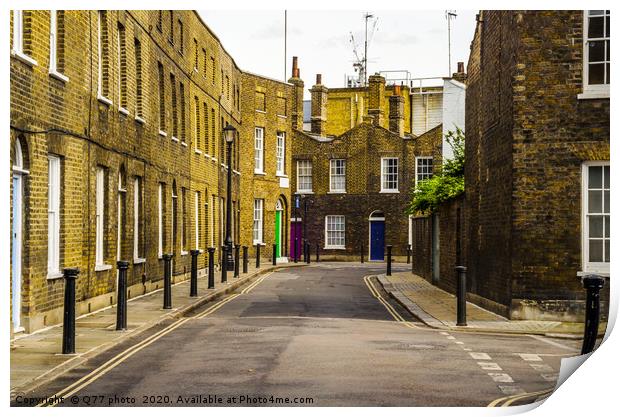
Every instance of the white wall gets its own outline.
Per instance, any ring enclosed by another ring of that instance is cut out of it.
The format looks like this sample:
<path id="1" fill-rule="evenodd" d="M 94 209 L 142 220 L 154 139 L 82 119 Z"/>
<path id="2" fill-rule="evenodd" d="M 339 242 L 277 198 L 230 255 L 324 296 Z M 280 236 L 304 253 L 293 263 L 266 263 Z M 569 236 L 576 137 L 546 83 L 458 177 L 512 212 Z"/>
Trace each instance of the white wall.
<path id="1" fill-rule="evenodd" d="M 465 100 L 466 88 L 465 84 L 452 79 L 444 79 L 443 110 L 443 142 L 442 151 L 444 159 L 449 159 L 453 157 L 452 150 L 444 137 L 449 131 L 455 131 L 457 126 L 464 131 L 465 127 Z"/>

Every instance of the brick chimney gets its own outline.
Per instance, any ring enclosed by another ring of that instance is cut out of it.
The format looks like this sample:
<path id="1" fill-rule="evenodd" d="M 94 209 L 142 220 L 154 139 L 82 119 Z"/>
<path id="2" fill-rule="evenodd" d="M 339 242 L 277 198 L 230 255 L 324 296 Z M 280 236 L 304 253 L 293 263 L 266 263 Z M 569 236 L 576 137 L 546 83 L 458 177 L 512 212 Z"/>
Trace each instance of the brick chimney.
<path id="1" fill-rule="evenodd" d="M 300 71 L 298 67 L 298 58 L 294 55 L 292 66 L 292 75 L 288 82 L 294 86 L 293 90 L 291 108 L 292 128 L 298 130 L 303 130 L 303 103 L 304 83 L 300 76 Z"/>
<path id="2" fill-rule="evenodd" d="M 322 78 L 321 74 L 316 74 L 316 84 L 310 89 L 311 95 L 311 132 L 323 136 L 325 133 L 325 129 L 327 117 L 327 110 L 328 88 L 322 85 Z"/>
<path id="3" fill-rule="evenodd" d="M 457 72 L 453 73 L 452 78 L 457 81 L 464 83 L 466 83 L 467 77 L 467 76 L 464 69 L 464 63 L 462 62 L 458 62 L 457 65 Z"/>
<path id="4" fill-rule="evenodd" d="M 369 91 L 368 114 L 374 117 L 374 124 L 381 126 L 384 124 L 384 114 L 383 107 L 385 99 L 385 78 L 377 74 L 376 74 L 369 77 Z"/>
<path id="5" fill-rule="evenodd" d="M 393 94 L 389 98 L 389 131 L 396 133 L 401 137 L 405 136 L 404 135 L 404 103 L 405 99 L 401 94 L 401 89 L 399 85 L 395 85 Z"/>

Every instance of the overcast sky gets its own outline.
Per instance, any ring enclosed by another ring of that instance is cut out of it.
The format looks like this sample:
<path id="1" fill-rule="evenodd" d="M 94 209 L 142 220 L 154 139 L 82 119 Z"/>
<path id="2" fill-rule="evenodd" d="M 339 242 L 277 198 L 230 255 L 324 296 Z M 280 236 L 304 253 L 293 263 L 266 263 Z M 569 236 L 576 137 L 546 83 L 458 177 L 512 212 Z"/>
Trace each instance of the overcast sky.
<path id="1" fill-rule="evenodd" d="M 355 59 L 349 33 L 354 35 L 360 56 L 363 56 L 364 32 L 364 11 L 317 11 L 305 11 L 289 10 L 286 73 L 287 79 L 291 74 L 291 56 L 298 56 L 301 75 L 308 89 L 315 83 L 315 73 L 323 74 L 323 84 L 329 87 L 343 87 L 345 74 L 354 75 L 352 64 Z M 378 19 L 376 30 L 369 47 L 369 73 L 386 70 L 409 70 L 412 77 L 442 77 L 448 75 L 448 46 L 447 23 L 444 10 L 428 11 L 411 10 L 397 11 L 393 10 L 371 11 Z M 226 11 L 198 10 L 201 15 L 242 69 L 280 80 L 284 79 L 284 11 Z M 461 61 L 467 63 L 470 44 L 474 32 L 476 10 L 456 10 L 458 16 L 452 22 L 452 70 L 456 72 L 456 62 Z"/>

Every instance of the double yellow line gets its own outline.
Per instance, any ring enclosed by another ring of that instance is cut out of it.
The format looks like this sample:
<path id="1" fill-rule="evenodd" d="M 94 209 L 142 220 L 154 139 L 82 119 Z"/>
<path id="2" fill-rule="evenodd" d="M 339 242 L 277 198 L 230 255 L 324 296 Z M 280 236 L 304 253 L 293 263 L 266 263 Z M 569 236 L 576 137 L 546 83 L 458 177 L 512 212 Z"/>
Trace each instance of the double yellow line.
<path id="1" fill-rule="evenodd" d="M 491 402 L 487 407 L 507 407 L 511 405 L 515 402 L 521 400 L 528 399 L 526 398 L 536 397 L 536 398 L 550 394 L 553 392 L 553 388 L 550 389 L 528 393 L 520 394 L 499 398 Z"/>
<path id="2" fill-rule="evenodd" d="M 414 324 L 404 319 L 385 299 L 381 296 L 372 283 L 370 276 L 365 276 L 364 281 L 369 289 L 371 293 L 378 301 L 382 303 L 392 317 L 398 322 L 410 328 L 418 328 Z"/>
<path id="3" fill-rule="evenodd" d="M 254 288 L 270 275 L 271 273 L 262 276 L 250 285 L 242 290 L 239 294 L 233 294 L 219 301 L 201 313 L 195 316 L 184 318 L 157 332 L 115 356 L 91 372 L 54 395 L 56 397 L 70 398 L 70 397 L 106 374 L 126 360 L 138 352 L 192 319 L 201 319 L 213 313 L 229 302 L 241 295 L 249 293 Z M 35 407 L 54 407 L 57 403 L 48 404 L 42 403 Z"/>

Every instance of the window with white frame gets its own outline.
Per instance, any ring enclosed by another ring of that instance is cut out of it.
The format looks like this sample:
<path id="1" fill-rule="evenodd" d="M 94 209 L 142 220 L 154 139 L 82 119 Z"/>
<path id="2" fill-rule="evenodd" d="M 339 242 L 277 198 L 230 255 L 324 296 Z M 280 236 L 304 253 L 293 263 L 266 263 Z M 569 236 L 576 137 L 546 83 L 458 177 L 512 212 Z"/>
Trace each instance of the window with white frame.
<path id="1" fill-rule="evenodd" d="M 200 215 L 199 211 L 200 205 L 200 192 L 196 191 L 195 194 L 195 202 L 194 209 L 195 213 L 194 217 L 195 227 L 195 249 L 200 249 L 200 221 L 199 223 Z"/>
<path id="2" fill-rule="evenodd" d="M 256 126 L 255 131 L 255 170 L 254 168 L 255 173 L 264 173 L 264 129 Z"/>
<path id="3" fill-rule="evenodd" d="M 329 215 L 325 217 L 325 249 L 345 249 L 345 216 L 341 215 Z"/>
<path id="4" fill-rule="evenodd" d="M 107 11 L 101 10 L 98 13 L 98 97 L 108 104 L 112 102 L 109 98 L 110 88 L 110 79 L 111 75 L 110 71 L 109 52 L 109 47 L 108 16 Z"/>
<path id="5" fill-rule="evenodd" d="M 610 10 L 589 10 L 584 12 L 584 51 L 583 80 L 584 92 L 597 93 L 609 93 L 610 75 Z"/>
<path id="6" fill-rule="evenodd" d="M 171 230 L 172 248 L 171 250 L 173 254 L 176 250 L 177 244 L 177 201 L 176 184 L 173 183 L 171 198 L 172 205 L 171 210 L 172 208 L 171 215 Z"/>
<path id="7" fill-rule="evenodd" d="M 346 192 L 346 163 L 345 159 L 330 159 L 330 192 Z"/>
<path id="8" fill-rule="evenodd" d="M 105 250 L 104 245 L 105 241 L 104 234 L 105 208 L 106 203 L 105 194 L 105 168 L 101 167 L 97 167 L 96 172 L 96 246 L 96 254 L 95 258 L 96 266 L 104 266 L 104 252 Z"/>
<path id="9" fill-rule="evenodd" d="M 263 243 L 263 207 L 264 199 L 255 199 L 254 202 L 253 227 L 253 243 L 255 244 L 259 243 Z"/>
<path id="10" fill-rule="evenodd" d="M 61 275 L 60 268 L 60 198 L 61 194 L 60 190 L 61 170 L 60 164 L 61 162 L 59 157 L 54 155 L 48 155 L 48 277 L 57 277 Z"/>
<path id="11" fill-rule="evenodd" d="M 163 184 L 159 182 L 158 187 L 158 256 L 160 259 L 163 255 L 164 226 L 163 221 L 164 197 L 164 193 Z"/>
<path id="12" fill-rule="evenodd" d="M 187 221 L 187 189 L 183 187 L 181 189 L 181 225 L 180 229 L 181 237 L 181 248 L 182 252 L 186 253 L 188 248 L 187 240 L 188 238 L 188 234 L 186 229 Z"/>
<path id="13" fill-rule="evenodd" d="M 141 177 L 134 177 L 134 219 L 134 260 L 138 260 L 142 259 L 142 252 L 140 235 L 141 231 L 142 207 L 142 184 Z"/>
<path id="14" fill-rule="evenodd" d="M 276 175 L 284 175 L 285 171 L 285 132 L 278 132 L 276 140 Z"/>
<path id="15" fill-rule="evenodd" d="M 31 19 L 25 19 L 26 14 L 32 13 L 32 11 L 17 10 L 13 10 L 13 41 L 12 54 L 16 56 L 16 57 L 30 65 L 37 65 L 37 61 L 30 56 L 31 51 L 29 46 L 32 43 L 27 41 L 31 41 Z"/>
<path id="16" fill-rule="evenodd" d="M 297 193 L 312 193 L 312 161 L 308 160 L 298 160 L 297 163 Z"/>
<path id="17" fill-rule="evenodd" d="M 398 192 L 398 158 L 393 157 L 381 158 L 381 192 Z"/>
<path id="18" fill-rule="evenodd" d="M 582 181 L 583 193 L 583 205 L 582 209 L 583 223 L 583 267 L 585 272 L 609 272 L 610 252 L 610 169 L 609 162 L 591 162 L 584 164 Z"/>
<path id="19" fill-rule="evenodd" d="M 416 157 L 416 174 L 415 181 L 417 187 L 418 183 L 431 177 L 433 172 L 433 157 Z"/>
<path id="20" fill-rule="evenodd" d="M 64 81 L 68 81 L 67 77 L 63 75 L 65 63 L 64 56 L 65 49 L 64 40 L 65 29 L 64 24 L 65 12 L 61 10 L 50 10 L 50 56 L 49 73 L 53 76 Z"/>

